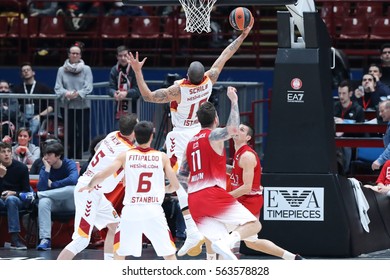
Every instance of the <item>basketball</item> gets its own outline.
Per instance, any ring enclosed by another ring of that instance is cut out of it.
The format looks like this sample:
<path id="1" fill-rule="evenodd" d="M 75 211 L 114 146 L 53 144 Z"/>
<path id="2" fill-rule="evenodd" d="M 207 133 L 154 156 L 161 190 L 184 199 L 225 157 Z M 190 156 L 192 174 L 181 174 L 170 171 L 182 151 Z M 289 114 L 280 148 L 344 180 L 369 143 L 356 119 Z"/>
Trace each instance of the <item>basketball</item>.
<path id="1" fill-rule="evenodd" d="M 242 31 L 243 30 L 250 24 L 253 17 L 249 9 L 248 9 L 244 7 L 237 7 L 230 13 L 229 18 L 230 25 L 236 30 Z"/>

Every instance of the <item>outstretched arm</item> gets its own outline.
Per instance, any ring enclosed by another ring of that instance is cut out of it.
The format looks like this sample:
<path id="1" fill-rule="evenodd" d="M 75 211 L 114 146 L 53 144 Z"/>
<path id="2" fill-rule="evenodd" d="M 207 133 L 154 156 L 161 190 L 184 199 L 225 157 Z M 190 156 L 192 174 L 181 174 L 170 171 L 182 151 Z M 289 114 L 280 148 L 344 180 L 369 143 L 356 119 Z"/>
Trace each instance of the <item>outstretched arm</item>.
<path id="1" fill-rule="evenodd" d="M 253 18 L 251 22 L 249 25 L 246 29 L 243 30 L 242 34 L 235 39 L 235 40 L 226 47 L 208 71 L 206 73 L 214 85 L 217 81 L 219 76 L 223 68 L 226 63 L 235 53 L 239 48 L 245 39 L 248 35 L 253 26 L 254 21 Z"/>
<path id="2" fill-rule="evenodd" d="M 213 145 L 213 142 L 220 142 L 222 143 L 238 133 L 240 121 L 238 102 L 238 98 L 236 92 L 236 88 L 229 86 L 227 89 L 227 94 L 231 102 L 231 109 L 229 117 L 226 126 L 223 128 L 217 128 L 212 131 L 209 136 L 210 143 Z"/>
<path id="3" fill-rule="evenodd" d="M 148 102 L 157 103 L 167 103 L 172 101 L 176 101 L 180 102 L 180 87 L 177 85 L 173 85 L 167 88 L 160 89 L 154 90 L 156 91 L 151 91 L 147 85 L 143 77 L 142 68 L 147 58 L 146 56 L 142 61 L 139 61 L 139 55 L 137 51 L 135 58 L 131 52 L 129 56 L 129 61 L 135 74 L 139 90 L 144 100 Z"/>

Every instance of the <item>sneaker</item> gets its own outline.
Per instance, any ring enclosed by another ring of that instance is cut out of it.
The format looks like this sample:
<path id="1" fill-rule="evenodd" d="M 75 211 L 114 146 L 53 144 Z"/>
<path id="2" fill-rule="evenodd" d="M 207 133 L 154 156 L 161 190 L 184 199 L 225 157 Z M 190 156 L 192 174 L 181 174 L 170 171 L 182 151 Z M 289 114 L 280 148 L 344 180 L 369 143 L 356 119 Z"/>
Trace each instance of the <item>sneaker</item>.
<path id="1" fill-rule="evenodd" d="M 199 255 L 202 251 L 202 246 L 205 241 L 205 240 L 202 234 L 198 232 L 194 232 L 193 234 L 187 236 L 186 240 L 181 248 L 178 252 L 178 256 L 183 256 L 187 254 L 190 256 L 195 256 Z"/>
<path id="2" fill-rule="evenodd" d="M 51 250 L 51 240 L 46 238 L 44 238 L 39 242 L 41 243 L 37 246 L 37 250 L 44 251 Z"/>
<path id="3" fill-rule="evenodd" d="M 298 254 L 296 254 L 294 260 L 304 260 L 304 258 Z"/>
<path id="4" fill-rule="evenodd" d="M 224 240 L 220 239 L 221 240 L 216 241 L 211 244 L 211 246 L 214 252 L 222 256 L 224 260 L 236 260 L 238 259 L 232 251 L 230 247 Z"/>
<path id="5" fill-rule="evenodd" d="M 35 198 L 36 194 L 33 192 L 22 192 L 19 194 L 19 198 L 24 202 L 29 201 L 31 203 L 35 200 L 36 196 Z"/>
<path id="6" fill-rule="evenodd" d="M 13 242 L 11 242 L 10 249 L 19 250 L 27 250 L 27 246 L 25 244 L 24 245 L 22 241 L 18 239 Z"/>

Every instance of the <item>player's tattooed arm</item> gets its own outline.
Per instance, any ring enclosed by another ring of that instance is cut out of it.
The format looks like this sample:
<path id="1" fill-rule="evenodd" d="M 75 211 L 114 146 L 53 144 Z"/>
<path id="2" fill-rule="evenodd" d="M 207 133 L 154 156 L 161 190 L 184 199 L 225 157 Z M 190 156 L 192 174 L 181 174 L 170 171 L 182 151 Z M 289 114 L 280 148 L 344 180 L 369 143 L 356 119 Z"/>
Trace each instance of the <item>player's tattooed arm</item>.
<path id="1" fill-rule="evenodd" d="M 172 101 L 176 101 L 180 102 L 180 90 L 179 86 L 175 85 L 168 88 L 160 89 L 156 90 L 152 92 L 148 95 L 143 95 L 144 100 L 148 102 L 159 103 L 167 103 Z"/>
<path id="2" fill-rule="evenodd" d="M 143 95 L 143 97 L 144 101 L 156 103 L 165 103 L 169 102 L 167 95 L 167 90 L 165 89 L 159 89 L 157 90 L 152 92 L 148 95 Z"/>
<path id="3" fill-rule="evenodd" d="M 212 141 L 224 141 L 230 139 L 231 137 L 228 132 L 228 130 L 225 126 L 224 128 L 217 128 L 212 131 L 209 136 L 209 140 Z"/>
<path id="4" fill-rule="evenodd" d="M 231 109 L 228 121 L 227 122 L 226 127 L 222 128 L 217 128 L 212 131 L 209 136 L 209 140 L 212 141 L 224 141 L 229 139 L 234 135 L 238 134 L 238 129 L 240 122 L 239 110 L 238 103 L 238 98 L 236 93 L 236 89 L 233 87 L 229 86 L 227 90 L 227 95 L 231 101 Z"/>
<path id="5" fill-rule="evenodd" d="M 188 180 L 190 173 L 189 167 L 186 158 L 185 158 L 182 163 L 178 173 L 177 176 L 180 183 L 186 191 L 187 193 L 188 191 Z"/>

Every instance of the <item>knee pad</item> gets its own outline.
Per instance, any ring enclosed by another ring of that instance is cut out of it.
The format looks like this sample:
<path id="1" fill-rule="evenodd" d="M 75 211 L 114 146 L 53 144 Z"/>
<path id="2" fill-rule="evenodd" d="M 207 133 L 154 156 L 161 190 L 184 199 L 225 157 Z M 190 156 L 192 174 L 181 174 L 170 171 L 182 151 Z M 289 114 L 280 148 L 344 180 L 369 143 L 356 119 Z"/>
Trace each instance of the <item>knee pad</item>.
<path id="1" fill-rule="evenodd" d="M 77 237 L 76 239 L 72 240 L 72 242 L 67 245 L 66 248 L 67 249 L 73 253 L 75 255 L 76 255 L 85 249 L 89 244 L 89 238 Z"/>

